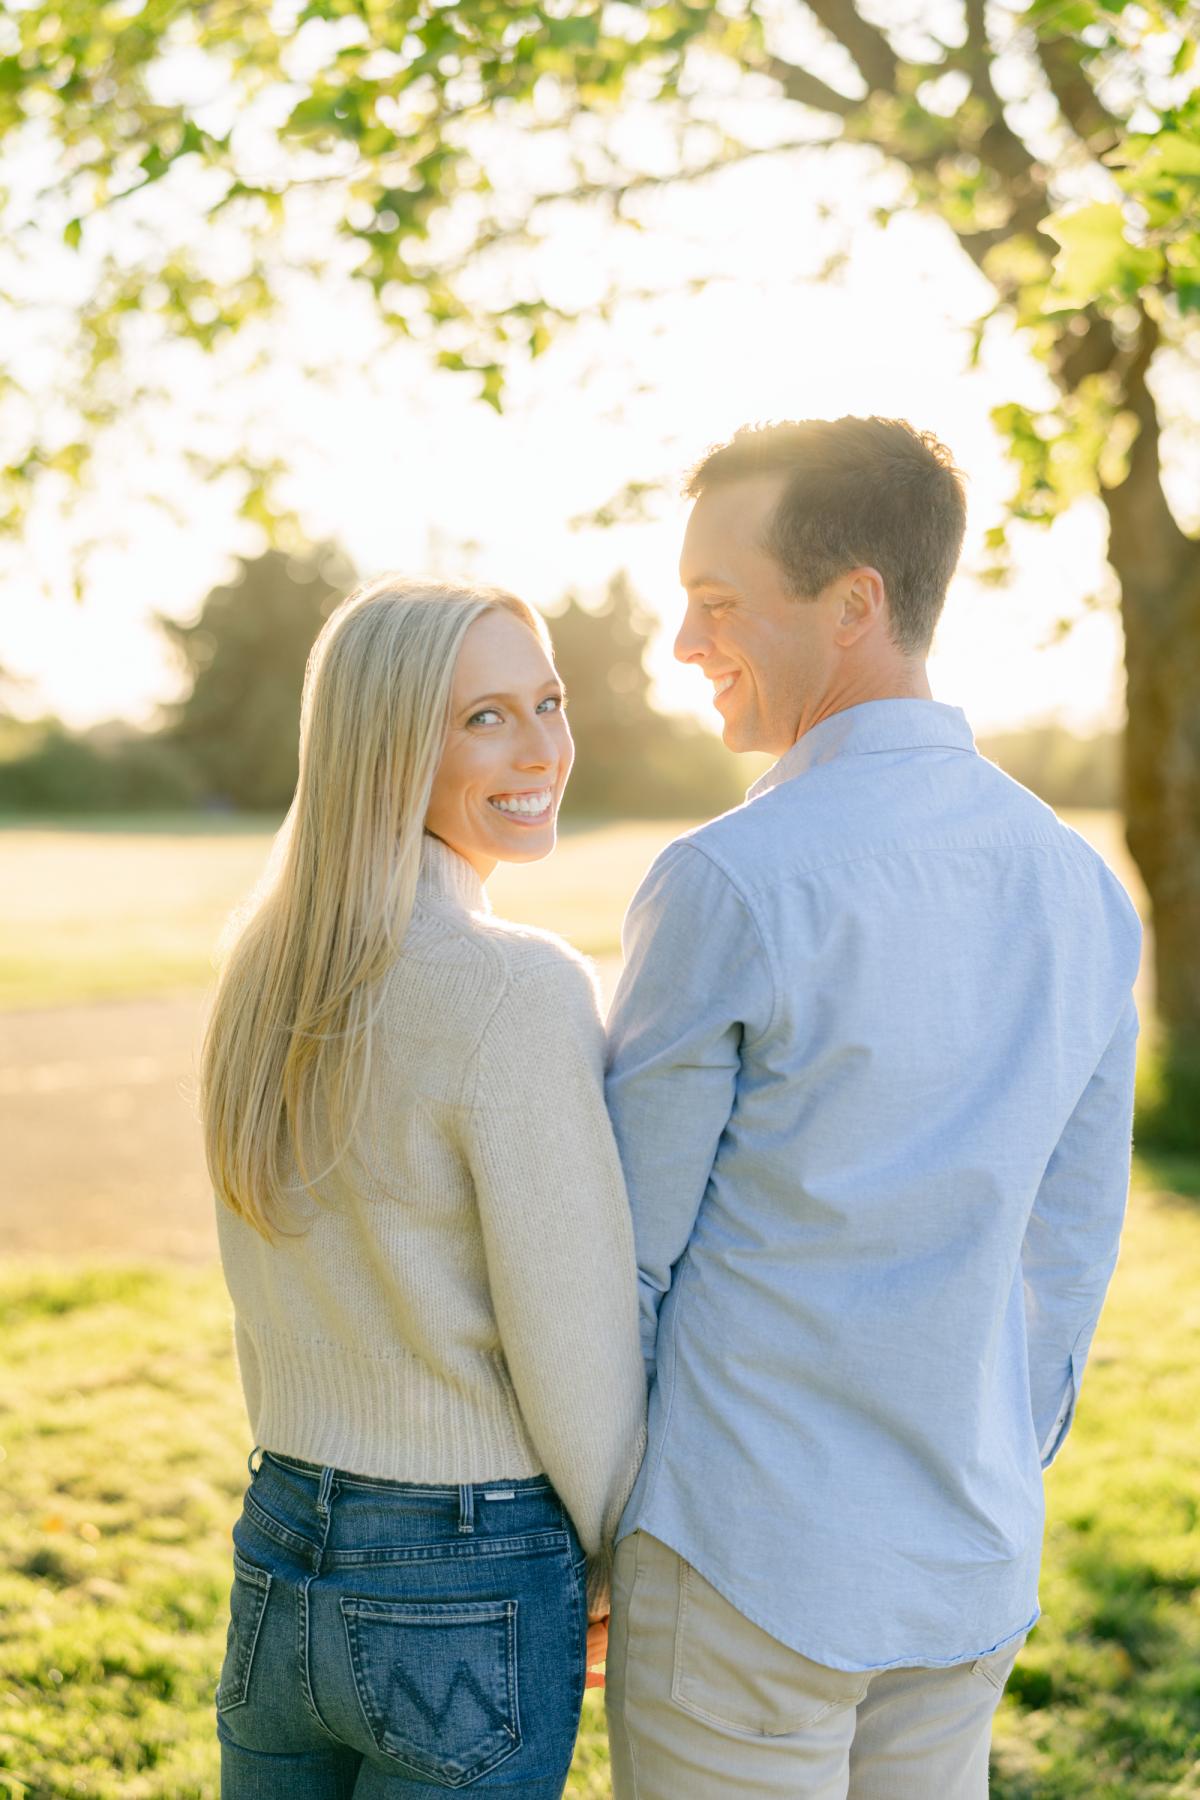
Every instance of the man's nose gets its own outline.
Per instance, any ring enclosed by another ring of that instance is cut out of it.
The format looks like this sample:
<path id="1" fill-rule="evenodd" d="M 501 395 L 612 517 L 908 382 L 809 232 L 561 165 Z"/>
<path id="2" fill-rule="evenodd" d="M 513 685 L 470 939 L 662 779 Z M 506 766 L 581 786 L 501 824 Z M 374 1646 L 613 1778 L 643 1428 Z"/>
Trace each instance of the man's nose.
<path id="1" fill-rule="evenodd" d="M 710 647 L 707 635 L 688 612 L 685 616 L 674 641 L 673 652 L 676 659 L 685 664 L 703 659 Z"/>

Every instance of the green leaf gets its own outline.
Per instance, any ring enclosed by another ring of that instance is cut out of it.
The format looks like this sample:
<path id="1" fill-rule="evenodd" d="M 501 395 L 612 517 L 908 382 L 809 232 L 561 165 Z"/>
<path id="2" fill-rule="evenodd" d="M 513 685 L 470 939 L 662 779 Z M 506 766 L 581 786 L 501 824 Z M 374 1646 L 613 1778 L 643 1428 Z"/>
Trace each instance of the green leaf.
<path id="1" fill-rule="evenodd" d="M 595 15 L 579 17 L 568 17 L 547 20 L 545 29 L 547 41 L 558 48 L 589 49 L 596 47 L 599 37 L 599 18 Z"/>
<path id="2" fill-rule="evenodd" d="M 1089 0 L 1034 0 L 1025 15 L 1035 30 L 1042 26 L 1055 36 L 1080 33 L 1097 22 L 1099 8 Z"/>
<path id="3" fill-rule="evenodd" d="M 493 364 L 481 369 L 480 398 L 498 413 L 502 411 L 502 407 L 505 383 L 503 368 L 498 364 Z"/>
<path id="4" fill-rule="evenodd" d="M 1160 279 L 1163 271 L 1163 253 L 1154 246 L 1136 246 L 1127 239 L 1123 210 L 1118 203 L 1092 203 L 1070 211 L 1052 215 L 1044 221 L 1043 229 L 1062 246 L 1054 261 L 1053 277 L 1044 310 L 1079 309 L 1101 298 L 1133 298 L 1142 287 Z"/>
<path id="5" fill-rule="evenodd" d="M 341 96 L 336 90 L 323 89 L 311 93 L 298 103 L 283 126 L 284 133 L 300 135 L 338 124 L 337 110 Z"/>
<path id="6" fill-rule="evenodd" d="M 1168 249 L 1167 260 L 1172 286 L 1181 309 L 1186 312 L 1200 311 L 1200 232 L 1195 232 Z"/>
<path id="7" fill-rule="evenodd" d="M 1164 177 L 1200 177 L 1200 141 L 1180 130 L 1167 128 L 1151 137 L 1132 138 L 1123 148 L 1119 159 L 1130 171 L 1122 181 L 1137 185 L 1148 184 Z"/>

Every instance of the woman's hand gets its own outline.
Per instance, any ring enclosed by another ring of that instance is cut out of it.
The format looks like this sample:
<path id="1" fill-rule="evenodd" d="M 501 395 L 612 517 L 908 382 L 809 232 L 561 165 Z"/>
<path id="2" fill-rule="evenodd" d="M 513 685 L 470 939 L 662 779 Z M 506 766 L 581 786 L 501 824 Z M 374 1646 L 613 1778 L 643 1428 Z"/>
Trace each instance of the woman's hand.
<path id="1" fill-rule="evenodd" d="M 604 1664 L 607 1652 L 609 1614 L 589 1620 L 587 1635 L 587 1670 L 585 1681 L 585 1688 L 603 1688 L 605 1684 Z"/>

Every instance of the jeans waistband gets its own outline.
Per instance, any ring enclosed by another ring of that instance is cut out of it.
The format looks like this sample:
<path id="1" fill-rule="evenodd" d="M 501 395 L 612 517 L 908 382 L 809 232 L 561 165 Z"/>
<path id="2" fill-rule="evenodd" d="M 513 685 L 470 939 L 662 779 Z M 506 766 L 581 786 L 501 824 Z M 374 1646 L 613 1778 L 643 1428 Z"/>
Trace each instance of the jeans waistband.
<path id="1" fill-rule="evenodd" d="M 443 1545 L 442 1554 L 488 1553 L 488 1546 L 531 1536 L 540 1543 L 548 1533 L 574 1535 L 568 1514 L 547 1475 L 459 1484 L 425 1484 L 370 1477 L 274 1452 L 256 1450 L 250 1460 L 252 1479 L 244 1500 L 244 1518 L 251 1525 L 317 1568 L 339 1563 L 404 1559 L 433 1553 L 431 1546 Z"/>
<path id="2" fill-rule="evenodd" d="M 326 1476 L 337 1483 L 339 1490 L 362 1489 L 433 1498 L 456 1499 L 462 1494 L 464 1486 L 472 1488 L 476 1495 L 494 1491 L 514 1491 L 525 1496 L 555 1492 L 547 1476 L 516 1478 L 497 1477 L 469 1484 L 449 1483 L 418 1483 L 382 1477 L 373 1477 L 310 1463 L 298 1458 L 259 1448 L 250 1457 L 250 1469 L 253 1474 L 263 1462 L 269 1462 L 308 1477 L 319 1485 Z M 261 1460 L 256 1464 L 254 1460 L 256 1454 Z"/>

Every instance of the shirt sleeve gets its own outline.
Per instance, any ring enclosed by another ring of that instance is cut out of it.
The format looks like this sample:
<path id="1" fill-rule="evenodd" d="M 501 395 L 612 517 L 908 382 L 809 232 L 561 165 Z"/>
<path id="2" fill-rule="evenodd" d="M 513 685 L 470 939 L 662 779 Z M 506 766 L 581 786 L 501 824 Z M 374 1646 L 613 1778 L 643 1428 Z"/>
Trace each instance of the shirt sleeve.
<path id="1" fill-rule="evenodd" d="M 773 1008 L 773 982 L 763 939 L 749 907 L 722 869 L 690 843 L 680 840 L 659 856 L 635 897 L 622 929 L 625 966 L 609 1016 L 608 1103 L 629 1191 L 637 1253 L 641 1346 L 648 1379 L 654 1379 L 658 1312 L 692 1234 L 724 1132 L 733 1114 L 745 1036 L 765 1029 Z"/>
<path id="2" fill-rule="evenodd" d="M 514 973 L 482 1037 L 473 1097 L 464 1112 L 465 1149 L 477 1196 L 491 1294 L 499 1336 L 527 1431 L 589 1554 L 589 1600 L 593 1608 L 604 1605 L 613 1537 L 644 1450 L 645 1384 L 638 1348 L 633 1240 L 626 1191 L 603 1097 L 603 1034 L 592 980 L 585 968 L 565 955 Z"/>
<path id="3" fill-rule="evenodd" d="M 1116 1260 L 1129 1185 L 1137 1015 L 1131 996 L 1117 1028 L 1051 1156 L 1037 1194 L 1022 1248 L 1032 1411 L 1043 1467 L 1048 1467 L 1061 1449 L 1071 1426 L 1086 1359 Z"/>

